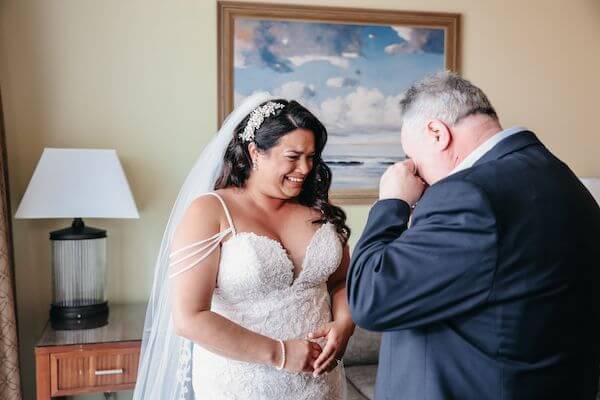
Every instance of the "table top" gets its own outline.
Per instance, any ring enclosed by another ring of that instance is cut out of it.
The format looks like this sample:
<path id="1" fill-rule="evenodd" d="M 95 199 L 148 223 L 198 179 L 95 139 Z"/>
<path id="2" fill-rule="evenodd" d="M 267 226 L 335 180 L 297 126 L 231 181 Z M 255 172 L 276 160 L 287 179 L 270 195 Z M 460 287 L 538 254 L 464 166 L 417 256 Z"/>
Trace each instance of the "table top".
<path id="1" fill-rule="evenodd" d="M 147 305 L 144 303 L 116 304 L 109 303 L 109 313 L 108 324 L 99 328 L 80 330 L 54 330 L 48 322 L 36 347 L 91 344 L 142 340 L 142 335 L 146 309 Z"/>

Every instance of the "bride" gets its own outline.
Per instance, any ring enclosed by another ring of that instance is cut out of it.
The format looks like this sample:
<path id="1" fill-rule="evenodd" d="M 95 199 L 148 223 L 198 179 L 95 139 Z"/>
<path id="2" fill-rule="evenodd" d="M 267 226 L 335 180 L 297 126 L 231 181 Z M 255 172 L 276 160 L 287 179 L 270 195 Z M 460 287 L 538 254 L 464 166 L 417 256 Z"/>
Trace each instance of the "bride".
<path id="1" fill-rule="evenodd" d="M 332 175 L 321 157 L 327 138 L 325 127 L 306 109 L 297 102 L 274 99 L 265 94 L 252 95 L 229 116 L 212 142 L 207 146 L 186 180 L 174 207 L 161 245 L 147 314 L 134 399 L 218 399 L 295 399 L 336 400 L 345 398 L 345 381 L 340 361 L 354 328 L 346 298 L 345 278 L 349 260 L 347 241 L 349 234 L 344 212 L 327 200 Z"/>

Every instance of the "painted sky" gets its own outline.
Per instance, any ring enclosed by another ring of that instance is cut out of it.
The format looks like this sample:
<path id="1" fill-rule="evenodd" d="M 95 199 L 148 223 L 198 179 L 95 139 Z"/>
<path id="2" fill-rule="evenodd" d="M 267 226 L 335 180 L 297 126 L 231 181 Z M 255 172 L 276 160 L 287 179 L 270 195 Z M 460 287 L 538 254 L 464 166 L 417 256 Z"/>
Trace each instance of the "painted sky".
<path id="1" fill-rule="evenodd" d="M 234 45 L 234 83 L 236 104 L 246 96 L 256 91 L 265 90 L 287 99 L 296 99 L 318 116 L 328 128 L 333 143 L 358 143 L 364 141 L 384 143 L 398 140 L 399 113 L 398 104 L 401 94 L 410 83 L 421 78 L 425 74 L 444 69 L 444 31 L 440 29 L 294 22 L 236 19 Z"/>

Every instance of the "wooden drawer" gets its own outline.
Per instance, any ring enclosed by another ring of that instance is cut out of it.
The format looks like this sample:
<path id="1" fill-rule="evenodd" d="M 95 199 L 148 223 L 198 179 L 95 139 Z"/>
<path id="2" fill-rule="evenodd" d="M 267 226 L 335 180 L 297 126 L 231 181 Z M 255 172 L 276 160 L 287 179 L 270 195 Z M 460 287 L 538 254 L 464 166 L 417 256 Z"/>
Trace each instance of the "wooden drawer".
<path id="1" fill-rule="evenodd" d="M 87 349 L 83 346 L 80 351 L 59 352 L 50 354 L 51 386 L 51 396 L 63 396 L 89 392 L 115 391 L 134 388 L 139 360 L 139 346 L 108 349 Z"/>

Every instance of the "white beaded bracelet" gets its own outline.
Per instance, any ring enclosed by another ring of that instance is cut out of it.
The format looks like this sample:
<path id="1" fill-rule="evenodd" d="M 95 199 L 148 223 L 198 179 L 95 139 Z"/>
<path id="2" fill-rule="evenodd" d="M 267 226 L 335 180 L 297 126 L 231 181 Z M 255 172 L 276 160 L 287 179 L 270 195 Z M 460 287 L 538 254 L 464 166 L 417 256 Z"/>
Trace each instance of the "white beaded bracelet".
<path id="1" fill-rule="evenodd" d="M 280 344 L 282 352 L 282 358 L 281 363 L 278 367 L 277 365 L 276 368 L 277 370 L 281 370 L 284 368 L 286 361 L 286 351 L 284 342 L 282 340 L 278 340 L 278 341 Z"/>

